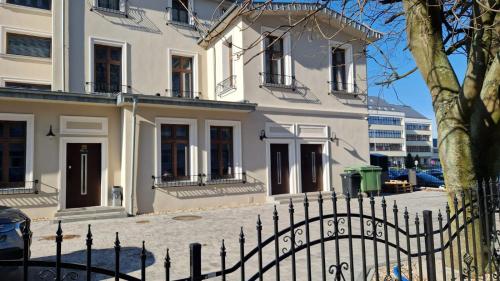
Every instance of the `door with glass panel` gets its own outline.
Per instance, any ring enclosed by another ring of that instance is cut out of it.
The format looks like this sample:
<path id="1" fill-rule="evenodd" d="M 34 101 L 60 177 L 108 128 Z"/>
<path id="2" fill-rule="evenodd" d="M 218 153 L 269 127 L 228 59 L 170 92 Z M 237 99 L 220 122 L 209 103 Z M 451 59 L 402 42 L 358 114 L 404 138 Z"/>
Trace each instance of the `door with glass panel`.
<path id="1" fill-rule="evenodd" d="M 288 144 L 270 144 L 270 156 L 271 168 L 270 172 L 271 176 L 271 195 L 282 194 L 286 194 L 290 193 L 289 180 L 289 153 Z"/>
<path id="2" fill-rule="evenodd" d="M 67 143 L 66 192 L 66 208 L 74 208 L 95 206 L 99 206 L 101 202 L 100 198 L 101 192 L 101 144 L 97 143 Z"/>
<path id="3" fill-rule="evenodd" d="M 191 175 L 189 173 L 189 157 L 190 159 L 189 150 L 189 125 L 161 124 L 161 173 L 162 181 L 168 181 L 187 180 Z"/>
<path id="4" fill-rule="evenodd" d="M 210 126 L 210 174 L 208 178 L 210 180 L 217 180 L 221 179 L 234 178 L 235 174 L 234 175 L 233 150 L 233 127 L 227 126 Z"/>
<path id="5" fill-rule="evenodd" d="M 302 192 L 315 192 L 323 190 L 323 171 L 322 148 L 322 144 L 301 144 L 301 174 Z"/>

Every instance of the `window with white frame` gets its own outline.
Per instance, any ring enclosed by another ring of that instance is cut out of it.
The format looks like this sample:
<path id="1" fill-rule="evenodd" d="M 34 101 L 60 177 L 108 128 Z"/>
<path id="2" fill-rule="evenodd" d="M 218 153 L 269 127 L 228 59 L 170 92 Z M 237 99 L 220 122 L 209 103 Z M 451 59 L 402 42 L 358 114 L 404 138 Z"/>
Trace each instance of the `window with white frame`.
<path id="1" fill-rule="evenodd" d="M 157 141 L 156 149 L 157 151 L 157 177 L 162 182 L 193 181 L 197 181 L 196 175 L 198 174 L 197 167 L 197 156 L 196 119 L 166 118 L 156 118 Z"/>
<path id="2" fill-rule="evenodd" d="M 95 9 L 109 12 L 118 13 L 126 13 L 126 1 L 128 0 L 94 0 L 94 4 L 93 5 Z"/>
<path id="3" fill-rule="evenodd" d="M 227 179 L 242 179 L 241 154 L 241 125 L 239 121 L 208 120 L 206 121 L 207 155 L 207 181 L 215 181 Z"/>
<path id="4" fill-rule="evenodd" d="M 330 55 L 330 91 L 335 92 L 355 92 L 356 88 L 354 81 L 352 50 L 352 46 L 349 44 L 335 43 L 337 42 L 331 44 Z"/>
<path id="5" fill-rule="evenodd" d="M 6 3 L 11 4 L 22 6 L 47 10 L 50 10 L 51 8 L 51 0 L 6 0 Z"/>
<path id="6" fill-rule="evenodd" d="M 8 32 L 6 34 L 6 53 L 8 54 L 26 56 L 32 57 L 47 58 L 51 58 L 51 46 L 52 42 L 51 38 L 42 37 L 23 34 L 20 34 Z"/>
<path id="7" fill-rule="evenodd" d="M 179 50 L 168 49 L 168 63 L 167 61 L 168 83 L 169 89 L 166 90 L 171 97 L 188 98 L 198 98 L 200 94 L 198 90 L 197 72 L 198 60 L 197 54 Z"/>
<path id="8" fill-rule="evenodd" d="M 193 10 L 193 0 L 170 0 L 169 18 L 171 23 L 177 23 L 183 25 L 192 25 L 194 24 L 191 13 Z"/>
<path id="9" fill-rule="evenodd" d="M 290 51 L 290 34 L 267 34 L 263 41 L 263 64 L 262 83 L 267 85 L 288 86 L 292 86 L 294 82 L 294 78 L 292 74 Z"/>

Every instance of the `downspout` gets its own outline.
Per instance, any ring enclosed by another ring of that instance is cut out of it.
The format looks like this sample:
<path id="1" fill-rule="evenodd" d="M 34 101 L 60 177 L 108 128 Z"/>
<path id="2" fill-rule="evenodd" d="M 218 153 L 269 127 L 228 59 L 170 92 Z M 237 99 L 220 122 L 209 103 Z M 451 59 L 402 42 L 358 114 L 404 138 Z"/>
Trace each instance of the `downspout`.
<path id="1" fill-rule="evenodd" d="M 132 120 L 132 144 L 131 175 L 131 179 L 130 208 L 129 213 L 130 215 L 134 215 L 134 198 L 136 186 L 135 176 L 136 162 L 135 160 L 136 156 L 136 117 L 137 101 L 137 97 L 134 96 L 133 99 Z"/>
<path id="2" fill-rule="evenodd" d="M 61 37 L 62 35 L 61 42 L 61 46 L 62 60 L 61 58 L 62 64 L 61 70 L 62 82 L 62 89 L 60 90 L 64 91 L 66 90 L 65 75 L 65 65 L 66 61 L 65 58 L 66 54 L 65 47 L 65 41 L 66 37 L 65 34 L 66 30 L 65 25 L 65 19 L 66 9 L 65 0 L 63 0 L 61 6 L 61 23 L 62 21 L 61 28 Z"/>

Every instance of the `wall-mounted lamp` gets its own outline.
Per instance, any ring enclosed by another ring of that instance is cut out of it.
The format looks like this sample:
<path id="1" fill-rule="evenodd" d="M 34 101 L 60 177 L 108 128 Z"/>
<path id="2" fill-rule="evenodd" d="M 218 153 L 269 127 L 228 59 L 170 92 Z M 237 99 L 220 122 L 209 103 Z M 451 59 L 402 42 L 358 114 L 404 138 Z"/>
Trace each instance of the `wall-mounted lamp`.
<path id="1" fill-rule="evenodd" d="M 50 125 L 48 133 L 45 135 L 51 139 L 56 136 L 55 135 L 53 132 L 52 125 Z"/>
<path id="2" fill-rule="evenodd" d="M 259 139 L 262 141 L 267 138 L 265 131 L 266 130 L 261 130 L 260 134 Z"/>
<path id="3" fill-rule="evenodd" d="M 332 142 L 339 140 L 338 139 L 335 133 L 332 133 L 332 136 L 328 139 Z"/>

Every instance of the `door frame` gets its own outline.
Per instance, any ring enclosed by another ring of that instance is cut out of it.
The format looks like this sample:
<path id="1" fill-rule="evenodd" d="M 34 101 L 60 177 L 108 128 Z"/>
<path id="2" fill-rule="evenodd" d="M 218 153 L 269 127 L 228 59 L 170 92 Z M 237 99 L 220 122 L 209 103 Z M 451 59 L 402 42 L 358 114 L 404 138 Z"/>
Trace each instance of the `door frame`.
<path id="1" fill-rule="evenodd" d="M 305 139 L 297 139 L 296 143 L 297 159 L 297 193 L 302 193 L 302 183 L 301 156 L 300 158 L 301 152 L 301 144 L 321 144 L 323 149 L 322 150 L 322 155 L 323 177 L 323 187 L 322 191 L 330 191 L 331 180 L 330 159 L 330 145 L 329 140 Z"/>
<path id="2" fill-rule="evenodd" d="M 297 189 L 296 182 L 292 179 L 296 179 L 296 159 L 294 151 L 294 147 L 295 139 L 281 139 L 277 138 L 275 139 L 265 139 L 266 145 L 266 168 L 267 174 L 266 172 L 267 177 L 266 181 L 267 189 L 267 195 L 272 197 L 271 170 L 271 161 L 270 156 L 271 148 L 271 144 L 288 144 L 289 168 L 289 194 L 295 194 Z"/>
<path id="3" fill-rule="evenodd" d="M 108 204 L 108 138 L 104 137 L 60 137 L 59 154 L 59 194 L 57 210 L 62 210 L 66 209 L 66 177 L 67 155 L 67 144 L 72 143 L 96 143 L 101 144 L 101 199 L 100 206 L 107 206 Z"/>

